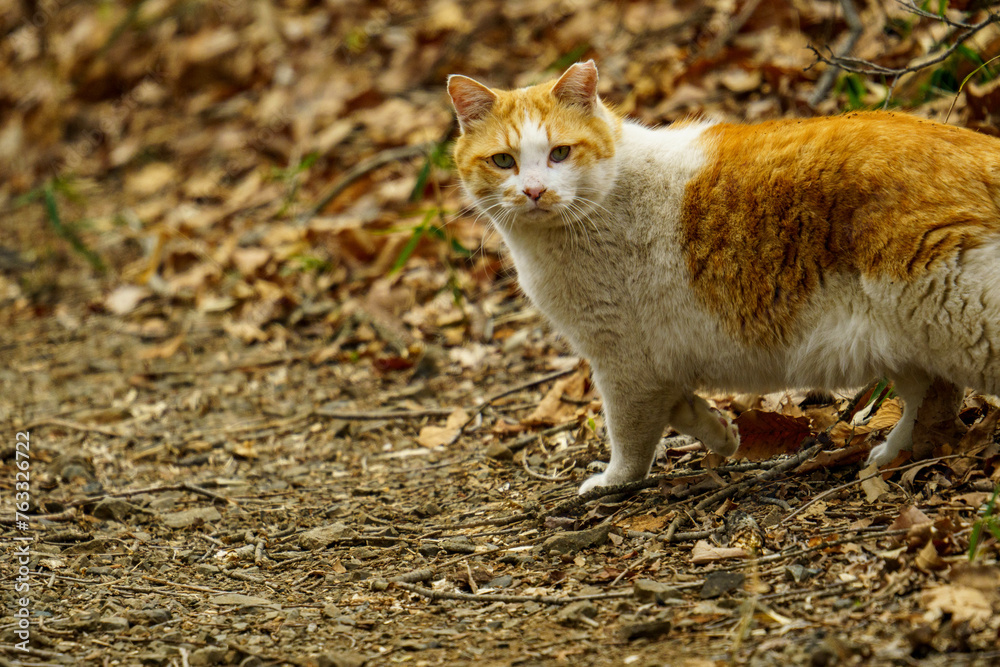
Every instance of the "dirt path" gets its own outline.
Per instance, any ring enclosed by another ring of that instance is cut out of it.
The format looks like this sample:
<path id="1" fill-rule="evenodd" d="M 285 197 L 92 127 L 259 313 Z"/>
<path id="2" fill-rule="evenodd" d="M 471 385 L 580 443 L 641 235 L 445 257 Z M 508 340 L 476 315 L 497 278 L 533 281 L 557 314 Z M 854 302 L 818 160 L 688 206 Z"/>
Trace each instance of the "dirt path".
<path id="1" fill-rule="evenodd" d="M 14 433 L 30 433 L 31 523 L 22 531 L 4 516 L 3 598 L 7 609 L 17 609 L 15 538 L 30 537 L 28 608 L 32 615 L 29 652 L 19 652 L 15 625 L 8 619 L 3 630 L 5 659 L 50 664 L 530 665 L 571 663 L 592 665 L 757 664 L 996 664 L 1000 579 L 994 543 L 970 566 L 964 553 L 975 512 L 992 488 L 974 464 L 947 459 L 896 472 L 869 501 L 855 465 L 780 473 L 765 482 L 752 482 L 781 459 L 705 471 L 701 453 L 673 451 L 659 486 L 568 508 L 588 462 L 605 451 L 588 424 L 594 407 L 586 400 L 568 403 L 569 427 L 517 427 L 510 417 L 536 411 L 555 383 L 582 377 L 532 319 L 525 348 L 514 354 L 492 344 L 478 369 L 443 360 L 435 376 L 322 362 L 323 341 L 301 340 L 277 352 L 232 343 L 210 320 L 190 324 L 183 351 L 167 360 L 143 359 L 151 346 L 115 317 L 88 317 L 69 329 L 53 320 L 15 326 L 4 351 L 4 485 L 12 490 L 16 467 Z M 458 433 L 485 398 L 553 374 L 555 364 L 571 373 L 496 399 Z M 724 545 L 761 545 L 757 561 Z M 745 489 L 725 500 L 718 491 Z"/>

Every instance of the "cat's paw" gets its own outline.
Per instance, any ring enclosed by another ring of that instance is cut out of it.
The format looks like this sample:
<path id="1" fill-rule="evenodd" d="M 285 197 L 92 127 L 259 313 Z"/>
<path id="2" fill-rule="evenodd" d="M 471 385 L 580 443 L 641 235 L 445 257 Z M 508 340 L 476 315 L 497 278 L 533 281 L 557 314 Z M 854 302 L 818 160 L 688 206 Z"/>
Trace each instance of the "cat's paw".
<path id="1" fill-rule="evenodd" d="M 606 479 L 606 471 L 592 476 L 583 482 L 578 491 L 578 495 L 582 495 L 595 488 L 603 486 L 610 486 Z"/>
<path id="2" fill-rule="evenodd" d="M 740 442 L 738 427 L 732 422 L 724 416 L 718 416 L 718 419 L 723 428 L 723 437 L 710 443 L 706 443 L 709 449 L 713 452 L 726 457 L 732 456 L 738 449 Z"/>
<path id="3" fill-rule="evenodd" d="M 889 440 L 872 449 L 866 462 L 866 467 L 874 464 L 880 468 L 891 462 L 898 456 L 900 449 L 891 446 Z"/>
<path id="4" fill-rule="evenodd" d="M 879 468 L 896 459 L 902 451 L 912 451 L 912 426 L 906 429 L 906 424 L 898 424 L 882 444 L 878 445 L 872 449 L 866 462 L 866 466 L 875 463 Z"/>

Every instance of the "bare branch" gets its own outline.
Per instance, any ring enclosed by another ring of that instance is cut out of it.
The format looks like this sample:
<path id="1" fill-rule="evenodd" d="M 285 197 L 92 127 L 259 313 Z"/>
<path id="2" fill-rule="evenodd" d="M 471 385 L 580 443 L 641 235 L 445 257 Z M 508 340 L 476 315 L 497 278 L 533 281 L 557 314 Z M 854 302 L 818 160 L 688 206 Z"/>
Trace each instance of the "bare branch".
<path id="1" fill-rule="evenodd" d="M 929 12 L 919 7 L 911 0 L 896 0 L 897 3 L 906 11 L 917 16 L 934 20 L 958 29 L 968 29 L 974 27 L 973 25 L 965 22 L 952 20 L 941 14 Z"/>
<path id="2" fill-rule="evenodd" d="M 822 62 L 835 69 L 868 76 L 875 75 L 892 78 L 887 97 L 889 100 L 901 76 L 916 72 L 942 62 L 950 57 L 967 41 L 988 26 L 1000 22 L 1000 14 L 989 13 L 987 17 L 976 23 L 957 22 L 916 8 L 911 2 L 897 0 L 907 11 L 919 16 L 937 20 L 955 28 L 954 40 L 946 49 L 926 59 L 913 63 L 901 68 L 891 68 L 863 59 L 848 57 L 843 49 L 841 55 L 833 55 L 828 47 L 829 56 L 812 46 L 807 47 L 812 50 L 818 62 Z M 814 104 L 822 98 L 819 88 L 813 98 Z M 853 7 L 850 0 L 844 0 L 845 13 L 848 6 Z"/>
<path id="3" fill-rule="evenodd" d="M 863 32 L 864 27 L 853 3 L 854 0 L 841 0 L 841 5 L 844 11 L 845 18 L 850 30 L 847 38 L 839 50 L 839 57 L 846 57 L 853 49 Z M 837 68 L 831 68 L 823 73 L 810 100 L 810 104 L 814 106 L 824 99 L 835 82 L 838 70 Z"/>

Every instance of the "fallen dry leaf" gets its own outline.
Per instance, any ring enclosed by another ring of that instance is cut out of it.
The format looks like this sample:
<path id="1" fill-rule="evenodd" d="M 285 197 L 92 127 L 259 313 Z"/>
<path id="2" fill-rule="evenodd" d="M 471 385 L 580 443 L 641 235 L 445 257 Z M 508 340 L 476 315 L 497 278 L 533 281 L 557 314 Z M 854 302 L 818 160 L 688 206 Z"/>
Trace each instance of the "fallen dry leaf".
<path id="1" fill-rule="evenodd" d="M 913 459 L 918 460 L 930 458 L 945 448 L 945 453 L 950 453 L 966 433 L 967 427 L 957 418 L 964 394 L 964 389 L 941 379 L 936 379 L 928 390 L 919 408 L 913 431 Z"/>
<path id="2" fill-rule="evenodd" d="M 446 446 L 455 442 L 461 434 L 462 427 L 468 420 L 468 415 L 463 409 L 457 409 L 449 415 L 444 427 L 430 425 L 422 428 L 417 438 L 417 442 L 424 447 L 431 448 Z"/>
<path id="3" fill-rule="evenodd" d="M 889 531 L 908 529 L 925 524 L 932 524 L 933 520 L 916 507 L 911 505 L 905 508 L 890 525 L 886 530 Z"/>
<path id="4" fill-rule="evenodd" d="M 883 401 L 876 413 L 874 414 L 864 426 L 870 431 L 883 431 L 894 427 L 902 416 L 902 402 L 897 398 L 892 398 Z"/>
<path id="5" fill-rule="evenodd" d="M 740 446 L 733 458 L 753 461 L 770 459 L 777 455 L 797 452 L 806 438 L 813 434 L 809 419 L 802 417 L 792 417 L 777 413 L 757 410 L 749 410 L 739 415 L 734 421 L 739 430 Z"/>
<path id="6" fill-rule="evenodd" d="M 117 315 L 123 315 L 129 313 L 144 299 L 149 297 L 153 294 L 151 290 L 145 287 L 133 285 L 121 285 L 113 290 L 105 299 L 105 305 L 109 311 Z"/>
<path id="7" fill-rule="evenodd" d="M 614 525 L 627 529 L 645 532 L 653 532 L 662 531 L 666 526 L 670 519 L 668 517 L 649 515 L 639 515 L 634 517 L 629 517 Z"/>
<path id="8" fill-rule="evenodd" d="M 941 570 L 947 567 L 947 563 L 941 558 L 933 542 L 928 540 L 920 550 L 914 560 L 914 565 L 919 569 L 925 572 Z"/>
<path id="9" fill-rule="evenodd" d="M 940 614 L 945 613 L 950 614 L 953 621 L 957 623 L 968 622 L 973 629 L 982 629 L 993 614 L 992 606 L 984 593 L 978 589 L 959 585 L 946 585 L 928 589 L 920 595 L 921 603 L 928 611 Z"/>
<path id="10" fill-rule="evenodd" d="M 858 473 L 860 478 L 869 477 L 860 483 L 866 495 L 866 502 L 873 503 L 890 490 L 889 486 L 878 473 L 878 465 L 872 464 Z"/>
<path id="11" fill-rule="evenodd" d="M 713 545 L 705 540 L 698 540 L 692 549 L 690 559 L 693 564 L 703 564 L 723 560 L 727 560 L 737 558 L 747 558 L 749 555 L 744 549 L 735 547 L 720 547 Z"/>
<path id="12" fill-rule="evenodd" d="M 254 277 L 262 267 L 264 267 L 271 258 L 272 254 L 270 250 L 264 248 L 249 247 L 245 248 L 238 248 L 233 251 L 232 256 L 233 263 L 239 272 L 245 277 Z"/>
<path id="13" fill-rule="evenodd" d="M 178 352 L 186 337 L 186 334 L 182 333 L 160 345 L 143 349 L 137 353 L 138 358 L 146 360 L 153 359 L 168 359 Z"/>
<path id="14" fill-rule="evenodd" d="M 556 381 L 536 408 L 521 422 L 526 425 L 537 426 L 549 426 L 571 420 L 577 416 L 580 406 L 563 400 L 564 396 L 572 400 L 579 401 L 583 399 L 587 381 L 581 373 L 575 373 L 570 376 Z"/>

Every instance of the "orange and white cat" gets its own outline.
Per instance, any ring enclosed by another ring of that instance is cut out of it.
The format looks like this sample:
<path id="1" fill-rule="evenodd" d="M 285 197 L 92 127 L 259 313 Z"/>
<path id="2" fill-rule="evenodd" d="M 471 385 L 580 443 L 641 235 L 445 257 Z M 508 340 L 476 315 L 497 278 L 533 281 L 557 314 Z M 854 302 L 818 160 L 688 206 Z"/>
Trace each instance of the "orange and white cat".
<path id="1" fill-rule="evenodd" d="M 917 408 L 934 377 L 995 394 L 1000 390 L 1000 140 L 903 114 L 875 112 L 744 125 L 692 121 L 655 129 L 624 119 L 597 97 L 598 71 L 592 61 L 571 66 L 558 81 L 512 91 L 493 90 L 465 76 L 450 76 L 448 86 L 461 126 L 454 157 L 464 190 L 492 220 L 510 250 L 523 290 L 579 352 L 589 358 L 604 403 L 612 455 L 606 471 L 587 480 L 579 491 L 641 479 L 648 473 L 659 438 L 668 424 L 724 455 L 734 454 L 739 442 L 738 430 L 692 391 L 697 388 L 762 392 L 793 388 L 857 386 L 885 374 L 905 403 L 903 418 L 868 460 L 883 465 L 909 446 Z"/>

